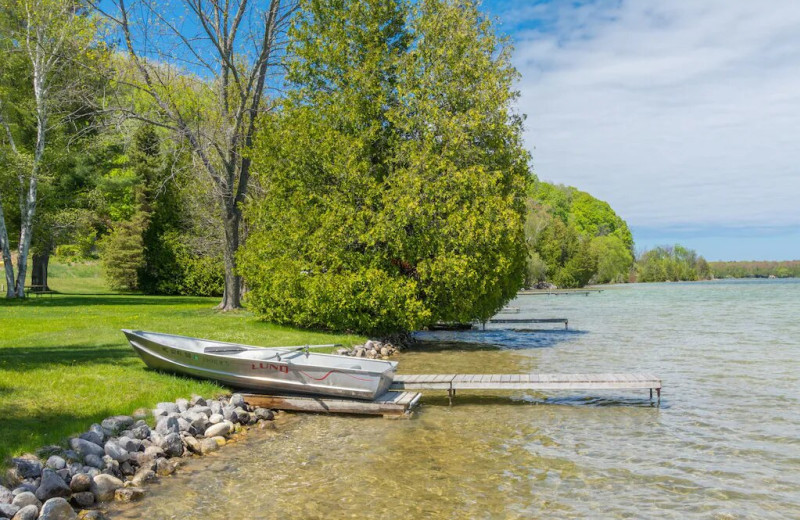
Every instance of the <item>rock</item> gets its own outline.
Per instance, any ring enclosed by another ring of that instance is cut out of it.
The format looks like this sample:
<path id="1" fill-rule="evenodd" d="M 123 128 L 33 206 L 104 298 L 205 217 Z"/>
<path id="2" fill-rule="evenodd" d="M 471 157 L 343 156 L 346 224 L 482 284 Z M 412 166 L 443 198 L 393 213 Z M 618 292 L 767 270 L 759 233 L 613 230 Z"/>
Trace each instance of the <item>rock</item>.
<path id="1" fill-rule="evenodd" d="M 117 439 L 116 443 L 119 447 L 128 452 L 130 458 L 130 452 L 138 452 L 142 445 L 142 441 L 138 439 L 134 439 L 124 436 Z"/>
<path id="2" fill-rule="evenodd" d="M 355 350 L 355 357 L 357 357 L 361 358 L 366 356 L 366 350 L 362 348 L 360 348 Z"/>
<path id="3" fill-rule="evenodd" d="M 131 480 L 131 483 L 135 486 L 140 486 L 148 482 L 151 482 L 157 479 L 156 473 L 152 469 L 143 468 L 138 471 Z"/>
<path id="4" fill-rule="evenodd" d="M 224 436 L 215 436 L 210 438 L 213 440 L 217 443 L 218 447 L 220 447 L 224 446 L 227 442 Z"/>
<path id="5" fill-rule="evenodd" d="M 168 411 L 161 409 L 152 409 L 152 414 L 156 421 L 168 415 Z"/>
<path id="6" fill-rule="evenodd" d="M 13 472 L 19 481 L 30 478 L 36 478 L 40 476 L 42 472 L 42 464 L 34 455 L 26 455 L 18 458 L 12 458 L 10 472 Z"/>
<path id="7" fill-rule="evenodd" d="M 92 478 L 97 475 L 100 474 L 100 470 L 97 468 L 89 466 L 84 466 L 83 471 L 84 472 L 86 473 Z"/>
<path id="8" fill-rule="evenodd" d="M 228 422 L 222 422 L 211 426 L 205 431 L 204 435 L 207 437 L 221 436 L 228 435 L 232 430 Z"/>
<path id="9" fill-rule="evenodd" d="M 212 414 L 221 414 L 222 410 L 222 404 L 218 401 L 214 400 L 210 402 L 209 401 L 208 405 L 211 410 Z"/>
<path id="10" fill-rule="evenodd" d="M 195 414 L 201 414 L 205 416 L 207 418 L 212 414 L 212 410 L 209 406 L 203 405 L 202 406 L 198 405 L 193 407 L 189 410 L 188 411 Z"/>
<path id="11" fill-rule="evenodd" d="M 238 418 L 237 417 L 235 412 L 235 408 L 232 406 L 223 406 L 222 413 L 224 420 L 236 422 Z"/>
<path id="12" fill-rule="evenodd" d="M 389 356 L 390 354 L 390 350 L 386 347 L 382 347 L 384 348 L 381 348 L 380 352 L 382 356 Z"/>
<path id="13" fill-rule="evenodd" d="M 22 493 L 29 492 L 34 494 L 38 486 L 27 482 L 23 482 L 16 488 L 11 492 L 15 497 Z"/>
<path id="14" fill-rule="evenodd" d="M 231 397 L 229 401 L 229 404 L 234 407 L 243 407 L 245 406 L 245 402 L 243 397 L 240 393 L 236 393 L 231 396 Z"/>
<path id="15" fill-rule="evenodd" d="M 0 506 L 0 517 L 11 518 L 19 511 L 20 507 L 13 505 L 9 503 L 2 503 Z"/>
<path id="16" fill-rule="evenodd" d="M 170 475 L 175 472 L 178 467 L 180 463 L 176 460 L 171 460 L 164 458 L 160 458 L 156 460 L 156 469 L 155 471 L 157 476 L 165 476 Z"/>
<path id="17" fill-rule="evenodd" d="M 101 474 L 94 477 L 91 486 L 91 490 L 98 502 L 113 500 L 115 490 L 123 487 L 123 482 L 119 479 L 113 476 L 105 474 Z"/>
<path id="18" fill-rule="evenodd" d="M 213 424 L 217 424 L 223 421 L 224 419 L 223 415 L 219 413 L 215 413 L 209 416 L 209 423 Z"/>
<path id="19" fill-rule="evenodd" d="M 180 457 L 183 453 L 183 444 L 180 435 L 176 433 L 170 433 L 164 437 L 164 444 L 163 449 L 165 454 L 170 457 Z"/>
<path id="20" fill-rule="evenodd" d="M 100 423 L 103 430 L 107 435 L 112 436 L 119 434 L 122 431 L 132 426 L 135 420 L 132 417 L 123 415 L 117 415 L 105 419 Z"/>
<path id="21" fill-rule="evenodd" d="M 39 512 L 39 508 L 35 505 L 28 505 L 19 509 L 15 515 L 13 516 L 12 520 L 36 520 L 38 516 Z"/>
<path id="22" fill-rule="evenodd" d="M 172 402 L 161 402 L 156 404 L 156 409 L 164 410 L 168 413 L 176 413 L 180 411 L 178 405 Z"/>
<path id="23" fill-rule="evenodd" d="M 103 448 L 99 445 L 81 438 L 72 438 L 69 442 L 70 447 L 81 457 L 85 459 L 87 455 L 93 455 L 97 457 L 102 457 L 105 453 Z"/>
<path id="24" fill-rule="evenodd" d="M 175 418 L 170 417 L 159 420 L 156 426 L 156 432 L 162 435 L 166 435 L 169 433 L 178 433 L 180 430 L 180 426 L 178 420 Z"/>
<path id="25" fill-rule="evenodd" d="M 47 460 L 45 464 L 46 467 L 55 470 L 65 469 L 66 465 L 66 461 L 61 457 L 57 455 L 51 455 Z"/>
<path id="26" fill-rule="evenodd" d="M 67 501 L 67 500 L 61 497 L 56 497 L 48 500 L 42 507 L 40 513 L 39 520 L 73 520 L 77 518 L 77 515 Z"/>
<path id="27" fill-rule="evenodd" d="M 187 432 L 194 433 L 194 429 L 189 421 L 182 417 L 181 417 L 177 419 L 179 427 L 179 431 L 182 432 Z"/>
<path id="28" fill-rule="evenodd" d="M 71 493 L 70 487 L 66 483 L 66 482 L 51 469 L 45 469 L 43 472 L 41 482 L 35 494 L 36 497 L 39 501 L 44 502 L 56 497 L 69 497 Z"/>
<path id="29" fill-rule="evenodd" d="M 90 467 L 99 469 L 103 469 L 105 467 L 105 463 L 103 462 L 102 458 L 94 454 L 90 454 L 85 457 L 85 464 Z"/>
<path id="30" fill-rule="evenodd" d="M 193 395 L 190 401 L 190 404 L 192 407 L 197 406 L 206 406 L 207 402 L 206 401 L 203 397 L 197 395 Z"/>
<path id="31" fill-rule="evenodd" d="M 190 423 L 193 430 L 192 434 L 200 433 L 204 432 L 208 427 L 211 424 L 208 419 L 206 415 L 198 413 L 194 415 L 192 419 L 190 419 Z"/>
<path id="32" fill-rule="evenodd" d="M 195 453 L 199 453 L 201 452 L 200 448 L 200 444 L 198 440 L 190 435 L 183 438 L 184 443 L 189 450 Z"/>
<path id="33" fill-rule="evenodd" d="M 134 475 L 136 470 L 134 468 L 130 462 L 131 461 L 126 461 L 122 463 L 121 463 L 119 467 L 120 472 L 125 476 L 129 476 Z"/>
<path id="34" fill-rule="evenodd" d="M 145 423 L 144 425 L 140 425 L 133 428 L 131 432 L 134 438 L 138 440 L 143 440 L 148 438 L 150 434 L 150 428 Z"/>
<path id="35" fill-rule="evenodd" d="M 177 404 L 179 412 L 181 412 L 186 411 L 189 407 L 189 401 L 186 399 L 180 398 L 176 400 L 176 404 Z"/>
<path id="36" fill-rule="evenodd" d="M 263 420 L 259 420 L 258 422 L 258 426 L 260 429 L 267 430 L 275 430 L 276 428 L 274 422 L 270 421 Z"/>
<path id="37" fill-rule="evenodd" d="M 374 350 L 368 350 L 366 354 L 366 357 L 369 359 L 374 359 L 376 356 L 376 351 Z"/>
<path id="38" fill-rule="evenodd" d="M 86 510 L 80 512 L 78 516 L 78 520 L 108 520 L 106 515 L 102 512 L 98 510 Z"/>
<path id="39" fill-rule="evenodd" d="M 374 349 L 375 343 L 371 340 L 367 340 L 365 344 L 364 343 L 364 347 L 366 350 L 370 350 Z"/>
<path id="40" fill-rule="evenodd" d="M 274 419 L 274 414 L 271 410 L 263 408 L 256 408 L 254 412 L 255 415 L 258 420 L 265 420 L 269 421 Z"/>
<path id="41" fill-rule="evenodd" d="M 145 493 L 145 489 L 138 487 L 124 487 L 116 490 L 115 495 L 115 500 L 123 502 L 130 502 L 134 501 L 139 500 L 144 497 Z"/>
<path id="42" fill-rule="evenodd" d="M 151 446 L 147 448 L 146 447 L 144 454 L 151 457 L 155 457 L 162 456 L 165 454 L 163 449 L 159 446 Z"/>
<path id="43" fill-rule="evenodd" d="M 71 502 L 76 506 L 80 508 L 86 508 L 92 506 L 95 502 L 95 498 L 94 494 L 88 491 L 81 492 L 75 493 L 71 496 Z"/>
<path id="44" fill-rule="evenodd" d="M 20 508 L 23 508 L 30 505 L 34 505 L 37 509 L 41 507 L 41 503 L 31 491 L 25 491 L 15 496 L 12 502 L 12 504 Z"/>
<path id="45" fill-rule="evenodd" d="M 105 445 L 104 449 L 106 454 L 114 460 L 121 463 L 126 461 L 130 459 L 128 452 L 116 443 L 112 441 L 108 441 Z"/>
<path id="46" fill-rule="evenodd" d="M 12 501 L 14 496 L 12 492 L 8 489 L 3 486 L 0 486 L 0 504 L 10 504 Z"/>
<path id="47" fill-rule="evenodd" d="M 72 476 L 70 483 L 70 490 L 74 493 L 89 491 L 91 487 L 92 478 L 88 474 L 84 473 L 78 473 Z"/>
<path id="48" fill-rule="evenodd" d="M 200 453 L 205 454 L 215 451 L 219 449 L 219 446 L 215 440 L 211 438 L 205 438 L 200 441 Z"/>

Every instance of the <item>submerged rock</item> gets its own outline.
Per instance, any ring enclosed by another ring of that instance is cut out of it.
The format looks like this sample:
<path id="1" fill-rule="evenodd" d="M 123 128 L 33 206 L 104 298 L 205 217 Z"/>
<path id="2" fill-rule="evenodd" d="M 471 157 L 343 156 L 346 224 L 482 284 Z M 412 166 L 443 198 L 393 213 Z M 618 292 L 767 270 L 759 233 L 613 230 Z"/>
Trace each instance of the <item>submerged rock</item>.
<path id="1" fill-rule="evenodd" d="M 145 489 L 138 487 L 124 487 L 116 490 L 115 495 L 115 500 L 123 502 L 130 502 L 134 501 L 139 500 L 144 497 L 145 493 Z"/>

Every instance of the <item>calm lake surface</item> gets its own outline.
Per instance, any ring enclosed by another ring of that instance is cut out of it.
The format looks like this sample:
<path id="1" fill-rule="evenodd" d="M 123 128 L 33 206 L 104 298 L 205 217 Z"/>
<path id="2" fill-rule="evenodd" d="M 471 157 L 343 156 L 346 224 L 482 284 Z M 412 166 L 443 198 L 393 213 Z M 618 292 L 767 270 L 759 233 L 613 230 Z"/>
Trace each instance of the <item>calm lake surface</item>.
<path id="1" fill-rule="evenodd" d="M 660 409 L 651 405 L 646 391 L 582 391 L 565 393 L 499 392 L 492 396 L 459 395 L 450 409 L 443 393 L 426 392 L 416 418 L 408 420 L 282 414 L 275 432 L 254 430 L 243 440 L 214 455 L 190 461 L 177 475 L 149 488 L 149 497 L 135 506 L 114 506 L 111 518 L 183 519 L 188 518 L 387 518 L 481 519 L 508 518 L 800 518 L 800 279 L 619 286 L 588 296 L 522 296 L 510 304 L 522 310 L 516 317 L 568 317 L 571 331 L 547 331 L 425 334 L 427 349 L 399 355 L 401 373 L 653 372 L 665 383 Z"/>

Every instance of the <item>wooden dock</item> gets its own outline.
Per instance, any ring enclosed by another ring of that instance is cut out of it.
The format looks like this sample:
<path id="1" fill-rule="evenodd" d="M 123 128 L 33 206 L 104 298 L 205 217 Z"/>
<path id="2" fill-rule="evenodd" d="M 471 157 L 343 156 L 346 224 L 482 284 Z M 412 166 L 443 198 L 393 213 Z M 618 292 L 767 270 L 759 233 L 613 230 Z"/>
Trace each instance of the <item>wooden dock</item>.
<path id="1" fill-rule="evenodd" d="M 605 289 L 554 289 L 550 290 L 546 289 L 537 289 L 531 290 L 531 289 L 518 291 L 517 295 L 546 295 L 550 296 L 569 295 L 582 295 L 587 296 L 593 293 L 600 293 Z"/>
<path id="2" fill-rule="evenodd" d="M 563 323 L 565 330 L 568 329 L 568 318 L 551 318 L 529 319 L 519 318 L 521 319 L 505 318 L 498 318 L 496 319 L 490 319 L 487 323 L 498 324 L 515 324 L 519 325 L 523 324 L 540 323 Z M 485 331 L 485 322 L 483 325 Z"/>
<path id="3" fill-rule="evenodd" d="M 654 398 L 652 390 L 656 390 L 659 404 L 662 385 L 661 380 L 652 374 L 638 374 L 608 373 L 606 374 L 405 374 L 396 376 L 390 389 L 397 390 L 421 390 L 426 389 L 447 391 L 451 404 L 457 390 L 479 390 L 483 389 L 504 390 L 617 390 L 642 389 L 650 391 L 650 399 Z"/>
<path id="4" fill-rule="evenodd" d="M 367 415 L 381 415 L 385 417 L 398 417 L 410 414 L 419 402 L 422 394 L 417 392 L 397 391 L 388 391 L 373 401 L 339 398 L 313 396 L 281 395 L 243 394 L 246 403 L 252 406 L 262 407 L 277 410 L 286 410 L 322 413 L 356 414 Z"/>

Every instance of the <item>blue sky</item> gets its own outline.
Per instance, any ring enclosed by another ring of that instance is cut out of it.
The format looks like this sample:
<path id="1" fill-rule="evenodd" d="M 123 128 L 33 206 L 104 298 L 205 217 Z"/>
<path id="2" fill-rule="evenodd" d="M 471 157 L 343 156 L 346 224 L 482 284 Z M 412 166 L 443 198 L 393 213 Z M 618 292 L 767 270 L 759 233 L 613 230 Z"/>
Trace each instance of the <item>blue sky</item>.
<path id="1" fill-rule="evenodd" d="M 499 20 L 498 30 L 510 36 L 515 46 L 514 62 L 521 74 L 519 110 L 528 116 L 525 136 L 539 178 L 578 187 L 610 203 L 633 229 L 637 248 L 680 242 L 711 260 L 800 259 L 800 11 L 797 0 L 703 0 L 531 1 L 485 0 L 484 9 Z"/>

